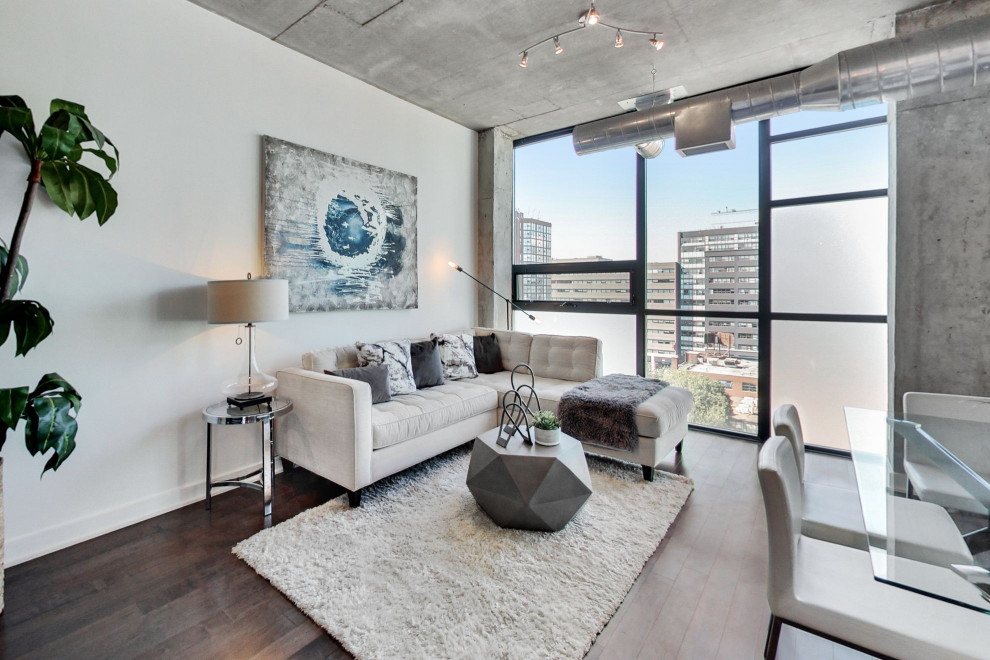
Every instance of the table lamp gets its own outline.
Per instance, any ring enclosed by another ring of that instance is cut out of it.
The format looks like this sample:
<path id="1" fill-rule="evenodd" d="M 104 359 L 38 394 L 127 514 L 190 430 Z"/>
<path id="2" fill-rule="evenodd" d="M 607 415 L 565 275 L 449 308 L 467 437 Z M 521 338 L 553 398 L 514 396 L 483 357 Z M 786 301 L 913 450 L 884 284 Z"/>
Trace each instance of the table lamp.
<path id="1" fill-rule="evenodd" d="M 541 324 L 541 320 L 536 317 L 513 302 L 508 298 L 499 293 L 466 271 L 454 261 L 448 261 L 448 266 L 462 273 L 498 297 L 505 301 L 507 314 L 506 316 L 507 330 L 511 330 L 511 309 L 514 308 L 525 314 L 528 318 L 537 324 Z"/>
<path id="2" fill-rule="evenodd" d="M 247 279 L 241 280 L 211 281 L 207 283 L 208 324 L 245 324 L 248 332 L 248 352 L 246 369 L 236 377 L 224 383 L 223 390 L 229 404 L 240 407 L 270 402 L 278 383 L 276 378 L 259 370 L 255 352 L 255 323 L 286 320 L 288 316 L 288 281 L 275 279 L 251 279 L 250 272 Z M 237 345 L 243 341 L 238 337 Z"/>

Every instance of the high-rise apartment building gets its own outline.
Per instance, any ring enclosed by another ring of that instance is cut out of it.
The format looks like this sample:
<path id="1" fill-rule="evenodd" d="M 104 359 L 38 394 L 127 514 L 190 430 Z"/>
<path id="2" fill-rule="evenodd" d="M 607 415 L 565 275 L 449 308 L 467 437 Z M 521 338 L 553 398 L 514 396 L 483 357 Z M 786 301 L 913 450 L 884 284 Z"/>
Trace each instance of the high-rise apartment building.
<path id="1" fill-rule="evenodd" d="M 536 264 L 549 263 L 551 259 L 551 238 L 552 224 L 547 221 L 524 217 L 523 212 L 516 211 L 513 226 L 513 238 L 514 264 Z M 549 275 L 527 275 L 520 278 L 517 294 L 521 300 L 551 300 L 551 279 Z"/>
<path id="2" fill-rule="evenodd" d="M 756 314 L 758 310 L 758 228 L 754 226 L 728 227 L 678 233 L 679 262 L 682 268 L 680 290 L 680 309 L 699 310 L 699 317 L 681 317 L 679 336 L 681 351 L 699 353 L 712 350 L 731 358 L 757 359 L 758 354 Z M 705 319 L 703 310 L 752 312 L 753 320 L 719 319 Z"/>
<path id="3" fill-rule="evenodd" d="M 647 371 L 655 370 L 664 367 L 676 367 L 680 360 L 680 347 L 677 317 L 648 316 L 646 320 L 646 349 Z M 681 285 L 681 266 L 675 262 L 652 262 L 647 264 L 646 301 L 648 309 L 676 309 Z"/>

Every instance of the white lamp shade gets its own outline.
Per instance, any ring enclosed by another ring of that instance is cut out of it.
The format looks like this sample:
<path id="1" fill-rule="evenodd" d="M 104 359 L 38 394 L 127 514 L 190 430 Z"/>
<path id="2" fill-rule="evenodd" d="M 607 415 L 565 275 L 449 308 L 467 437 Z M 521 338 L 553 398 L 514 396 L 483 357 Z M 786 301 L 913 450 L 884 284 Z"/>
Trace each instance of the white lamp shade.
<path id="1" fill-rule="evenodd" d="M 211 281 L 207 283 L 208 305 L 208 322 L 212 324 L 242 324 L 285 320 L 289 317 L 288 300 L 288 281 L 277 279 L 245 279 L 245 280 Z"/>

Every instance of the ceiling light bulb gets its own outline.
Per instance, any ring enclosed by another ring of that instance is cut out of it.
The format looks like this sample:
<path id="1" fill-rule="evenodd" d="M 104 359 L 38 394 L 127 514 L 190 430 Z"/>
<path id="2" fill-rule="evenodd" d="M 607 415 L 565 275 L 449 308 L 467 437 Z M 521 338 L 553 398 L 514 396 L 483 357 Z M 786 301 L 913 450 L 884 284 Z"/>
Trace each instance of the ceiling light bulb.
<path id="1" fill-rule="evenodd" d="M 654 50 L 660 51 L 664 47 L 665 43 L 662 39 L 658 39 L 657 34 L 654 34 L 652 39 L 649 40 L 651 45 L 656 49 Z"/>
<path id="2" fill-rule="evenodd" d="M 624 41 L 620 30 L 617 30 L 614 46 L 615 48 L 619 48 L 623 47 Z"/>
<path id="3" fill-rule="evenodd" d="M 600 19 L 600 17 L 594 6 L 593 2 L 587 14 L 586 21 L 586 25 L 594 25 L 598 23 Z"/>
<path id="4" fill-rule="evenodd" d="M 522 58 L 519 65 L 521 67 L 526 68 L 528 63 L 528 51 L 524 51 Z"/>
<path id="5" fill-rule="evenodd" d="M 555 50 L 555 54 L 559 54 L 563 52 L 564 48 L 559 44 L 559 39 L 556 35 L 553 39 L 554 46 Z"/>

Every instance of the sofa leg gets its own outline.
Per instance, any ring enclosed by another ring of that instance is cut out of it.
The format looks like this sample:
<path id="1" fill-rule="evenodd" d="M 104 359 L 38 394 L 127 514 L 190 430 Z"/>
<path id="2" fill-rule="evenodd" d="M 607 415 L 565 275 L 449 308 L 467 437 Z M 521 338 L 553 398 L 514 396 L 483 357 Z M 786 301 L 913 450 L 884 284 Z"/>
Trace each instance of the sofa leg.
<path id="1" fill-rule="evenodd" d="M 288 459 L 281 458 L 281 461 L 283 469 L 283 474 L 291 471 L 295 468 L 295 464 L 287 460 Z"/>
<path id="2" fill-rule="evenodd" d="M 779 639 L 782 623 L 781 619 L 772 614 L 771 616 L 764 652 L 764 656 L 765 660 L 773 660 L 776 656 Z"/>
<path id="3" fill-rule="evenodd" d="M 655 477 L 655 468 L 652 466 L 643 465 L 642 467 L 644 480 L 649 482 L 653 482 Z"/>
<path id="4" fill-rule="evenodd" d="M 363 489 L 359 489 L 355 491 L 348 491 L 348 501 L 351 508 L 356 508 L 360 506 Z"/>
<path id="5" fill-rule="evenodd" d="M 675 450 L 678 453 L 682 453 L 683 447 L 683 440 L 682 440 L 676 445 Z"/>

